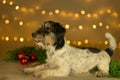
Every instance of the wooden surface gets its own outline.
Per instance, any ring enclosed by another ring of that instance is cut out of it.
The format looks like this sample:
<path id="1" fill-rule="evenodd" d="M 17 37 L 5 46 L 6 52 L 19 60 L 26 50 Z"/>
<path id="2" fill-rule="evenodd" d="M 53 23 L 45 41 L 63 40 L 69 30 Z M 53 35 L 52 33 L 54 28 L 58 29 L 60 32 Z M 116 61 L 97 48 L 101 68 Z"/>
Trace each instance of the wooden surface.
<path id="1" fill-rule="evenodd" d="M 28 67 L 26 66 L 21 65 L 18 61 L 18 63 L 16 62 L 0 62 L 0 80 L 120 80 L 120 79 L 112 78 L 104 77 L 100 78 L 93 76 L 95 75 L 84 73 L 86 74 L 81 74 L 72 76 L 64 77 L 56 77 L 43 79 L 37 78 L 30 74 L 25 74 L 22 72 L 24 67 Z"/>

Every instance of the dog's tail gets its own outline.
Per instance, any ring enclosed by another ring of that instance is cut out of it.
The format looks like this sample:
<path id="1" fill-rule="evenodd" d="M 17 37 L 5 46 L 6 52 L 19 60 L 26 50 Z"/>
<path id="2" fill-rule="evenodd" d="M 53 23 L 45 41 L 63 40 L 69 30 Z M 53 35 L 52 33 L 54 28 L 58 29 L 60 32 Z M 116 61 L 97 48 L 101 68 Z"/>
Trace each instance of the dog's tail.
<path id="1" fill-rule="evenodd" d="M 108 32 L 104 34 L 106 35 L 105 36 L 108 40 L 109 44 L 109 48 L 108 48 L 105 50 L 109 55 L 110 56 L 114 55 L 113 54 L 113 52 L 116 48 L 117 44 L 116 43 L 116 39 Z"/>

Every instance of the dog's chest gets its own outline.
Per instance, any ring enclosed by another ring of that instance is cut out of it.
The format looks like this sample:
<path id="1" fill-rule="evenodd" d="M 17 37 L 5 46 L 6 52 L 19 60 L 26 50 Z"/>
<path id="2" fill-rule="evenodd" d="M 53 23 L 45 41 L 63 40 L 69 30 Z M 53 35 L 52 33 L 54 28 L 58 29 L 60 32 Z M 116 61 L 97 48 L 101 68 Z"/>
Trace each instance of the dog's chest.
<path id="1" fill-rule="evenodd" d="M 58 68 L 58 67 L 61 63 L 59 59 L 60 58 L 58 58 L 55 56 L 49 56 L 51 57 L 47 58 L 46 63 L 47 61 L 48 66 L 50 69 L 54 69 Z"/>
<path id="2" fill-rule="evenodd" d="M 62 59 L 63 55 L 62 56 L 63 51 L 62 53 L 56 52 L 54 52 L 50 51 L 52 52 L 47 53 L 47 58 L 46 62 L 49 64 L 55 65 L 59 65 L 62 64 L 63 58 Z"/>

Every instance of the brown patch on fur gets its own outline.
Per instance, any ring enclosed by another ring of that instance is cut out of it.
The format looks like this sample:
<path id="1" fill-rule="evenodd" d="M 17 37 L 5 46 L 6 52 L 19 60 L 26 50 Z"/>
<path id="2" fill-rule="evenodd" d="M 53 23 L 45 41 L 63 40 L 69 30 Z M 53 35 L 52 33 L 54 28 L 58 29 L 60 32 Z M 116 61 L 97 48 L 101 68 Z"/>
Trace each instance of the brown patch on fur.
<path id="1" fill-rule="evenodd" d="M 40 40 L 41 41 L 45 40 L 43 36 L 41 35 L 36 35 L 38 36 L 34 37 L 34 40 Z"/>
<path id="2" fill-rule="evenodd" d="M 47 44 L 48 45 L 54 45 L 54 44 L 56 40 L 56 38 L 54 34 L 53 33 L 49 33 L 51 34 L 45 36 L 45 41 Z"/>
<path id="3" fill-rule="evenodd" d="M 42 35 L 38 35 L 34 38 L 36 39 L 40 39 L 44 37 Z"/>

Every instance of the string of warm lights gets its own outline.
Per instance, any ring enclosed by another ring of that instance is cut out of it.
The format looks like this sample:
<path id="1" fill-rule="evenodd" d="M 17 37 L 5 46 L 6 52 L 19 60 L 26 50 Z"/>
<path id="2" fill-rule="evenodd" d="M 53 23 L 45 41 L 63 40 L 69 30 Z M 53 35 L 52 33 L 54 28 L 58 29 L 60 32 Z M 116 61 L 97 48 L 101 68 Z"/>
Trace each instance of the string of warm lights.
<path id="1" fill-rule="evenodd" d="M 117 19 L 119 15 L 117 12 L 109 8 L 106 8 L 98 10 L 95 12 L 89 12 L 86 10 L 82 9 L 77 12 L 68 12 L 64 10 L 57 9 L 51 10 L 40 9 L 40 7 L 38 5 L 34 7 L 30 8 L 24 7 L 26 6 L 15 5 L 14 1 L 12 1 L 2 0 L 2 4 L 4 5 L 8 5 L 10 7 L 14 7 L 14 10 L 17 11 L 19 12 L 17 13 L 27 14 L 25 13 L 30 13 L 34 14 L 39 13 L 39 15 L 48 16 L 53 16 L 57 15 L 64 18 L 73 18 L 73 20 L 78 20 L 82 17 L 87 20 L 94 20 L 98 19 L 103 16 L 106 15 L 111 17 L 115 19 Z M 1 17 L 4 22 L 5 25 L 9 25 L 11 22 L 18 21 L 18 25 L 21 27 L 25 25 L 23 24 L 26 24 L 24 20 L 20 19 L 18 19 L 18 16 L 13 17 L 13 20 L 15 21 L 10 20 L 6 15 L 8 14 L 2 14 L 2 17 Z M 98 23 L 94 23 L 91 25 L 90 25 L 93 30 L 99 28 L 97 27 L 102 27 L 106 29 L 107 30 L 111 28 L 112 26 L 109 24 L 105 24 L 104 21 L 99 21 Z M 1 36 L 1 40 L 4 41 L 8 41 L 10 40 L 24 42 L 25 40 L 25 38 L 23 37 L 13 37 L 11 40 L 10 37 L 6 36 Z M 80 45 L 84 44 L 88 44 L 90 42 L 88 41 L 90 40 L 86 39 L 83 41 L 73 41 L 67 40 L 67 43 L 70 44 Z M 85 26 L 85 25 L 80 24 L 76 27 L 80 30 L 84 30 Z M 68 24 L 66 24 L 64 26 L 66 29 L 70 29 L 72 25 Z M 120 29 L 120 23 L 116 23 L 116 24 L 113 25 L 117 25 Z M 108 41 L 104 41 L 104 44 L 107 45 L 108 45 Z M 120 41 L 118 45 L 120 46 Z M 89 1 L 91 0 L 86 0 Z"/>
<path id="2" fill-rule="evenodd" d="M 83 44 L 88 44 L 90 42 L 88 41 L 90 40 L 86 39 L 82 41 L 73 41 L 67 40 L 67 42 L 68 44 L 77 45 L 79 46 Z M 106 39 L 103 43 L 103 44 L 108 45 L 108 41 Z"/>
<path id="3" fill-rule="evenodd" d="M 82 45 L 82 41 L 73 41 L 72 44 L 70 40 L 67 40 L 68 45 L 69 44 L 78 45 L 78 46 Z M 24 42 L 24 38 L 23 37 L 17 38 L 19 37 L 13 37 L 13 39 L 11 39 L 15 42 L 18 41 L 20 42 Z M 7 41 L 7 43 L 10 39 L 8 36 L 4 37 L 5 36 L 1 36 L 1 40 L 3 41 Z M 83 44 L 88 44 L 89 43 L 89 39 L 88 41 L 87 39 L 83 41 Z M 106 41 L 103 43 L 106 45 L 109 43 Z"/>
<path id="4" fill-rule="evenodd" d="M 90 42 L 88 41 L 90 40 L 86 39 L 82 41 L 73 41 L 67 40 L 68 45 L 69 44 L 81 46 L 81 45 L 88 44 Z M 26 40 L 22 37 L 18 38 L 19 37 L 14 37 L 11 39 L 15 42 L 19 41 L 20 42 L 24 42 Z M 6 36 L 1 36 L 1 40 L 4 41 L 8 42 L 10 39 L 8 36 L 4 37 Z M 100 44 L 108 45 L 108 41 L 106 40 L 102 43 Z M 120 43 L 119 41 L 118 46 L 120 49 Z"/>
<path id="5" fill-rule="evenodd" d="M 23 42 L 24 42 L 24 38 L 23 37 L 17 38 L 19 37 L 13 37 L 13 39 L 12 40 L 16 42 L 16 41 Z M 10 39 L 10 37 L 6 36 L 1 36 L 1 40 L 4 41 L 9 41 Z"/>
<path id="6" fill-rule="evenodd" d="M 104 23 L 100 22 L 97 24 L 93 24 L 91 28 L 94 29 L 96 29 L 98 27 L 105 27 L 106 30 L 110 29 L 110 25 L 108 25 L 108 24 L 103 26 L 103 24 Z M 85 26 L 84 26 L 80 24 L 79 24 L 77 28 L 80 30 L 83 30 Z M 71 25 L 67 24 L 64 26 L 66 29 L 69 29 Z"/>
<path id="7" fill-rule="evenodd" d="M 4 5 L 8 5 L 10 7 L 14 7 L 14 10 L 18 11 L 20 8 L 20 6 L 19 5 L 15 5 L 13 1 L 2 0 L 2 4 Z M 1 18 L 5 21 L 3 22 L 8 25 L 9 24 L 11 24 L 9 23 L 13 21 L 10 21 L 10 19 L 6 17 L 9 15 L 5 14 L 2 14 Z M 23 21 L 21 20 L 19 20 L 18 23 L 19 26 L 22 26 L 23 25 Z M 17 21 L 19 19 L 16 17 L 14 17 L 14 20 Z"/>
<path id="8" fill-rule="evenodd" d="M 49 15 L 51 16 L 55 14 L 60 14 L 61 16 L 72 17 L 76 18 L 80 18 L 80 16 L 84 16 L 83 15 L 88 17 L 89 18 L 93 19 L 96 18 L 100 17 L 105 14 L 107 13 L 108 14 L 114 17 L 114 18 L 118 18 L 118 13 L 115 11 L 111 11 L 113 10 L 106 8 L 108 9 L 102 9 L 97 11 L 93 13 L 85 11 L 86 10 L 81 10 L 78 12 L 68 12 L 57 9 L 56 9 L 53 11 L 48 11 L 47 13 L 47 10 L 39 10 L 39 6 L 35 7 L 36 8 L 31 8 L 27 9 L 26 7 L 21 7 L 17 5 L 15 5 L 15 10 L 18 10 L 24 13 L 31 12 L 35 13 L 39 12 L 43 15 L 47 14 L 46 15 L 48 14 Z M 12 1 L 10 1 L 9 4 L 11 6 L 15 3 Z M 8 1 L 4 0 L 2 2 L 4 5 L 8 3 L 6 2 Z M 37 12 L 36 10 L 37 8 Z"/>
<path id="9" fill-rule="evenodd" d="M 57 14 L 64 17 L 64 16 L 67 17 L 73 17 L 74 20 L 74 18 L 79 19 L 81 15 L 82 16 L 89 18 L 91 19 L 89 20 L 94 19 L 96 19 L 100 17 L 105 15 L 107 13 L 109 15 L 111 15 L 111 17 L 118 18 L 118 13 L 115 11 L 111 11 L 113 10 L 106 8 L 108 9 L 102 9 L 95 12 L 88 12 L 84 10 L 80 10 L 79 12 L 68 12 L 57 9 L 56 9 L 52 11 L 43 10 L 41 9 L 40 11 L 39 6 L 34 7 L 36 8 L 31 8 L 27 9 L 26 7 L 20 7 L 19 5 L 15 5 L 14 6 L 14 2 L 12 1 L 10 1 L 8 2 L 11 7 L 13 4 L 16 11 L 18 11 L 18 10 L 23 13 L 28 13 L 33 12 L 31 13 L 36 13 L 40 12 L 41 15 L 46 15 L 53 16 Z M 11 21 L 8 19 L 6 19 L 4 20 L 5 24 L 9 24 Z M 21 20 L 17 23 L 21 26 L 25 23 L 23 22 L 25 21 Z M 7 4 L 7 2 L 8 1 L 4 0 L 2 1 L 3 5 Z M 101 26 L 103 26 L 103 22 L 99 22 L 99 26 L 103 27 Z M 96 29 L 96 27 L 94 23 L 92 26 L 93 29 Z M 106 25 L 106 29 L 109 29 L 109 25 Z M 3 14 L 2 16 L 3 20 L 5 17 Z M 120 27 L 120 26 L 119 22 L 117 25 Z M 14 19 L 16 20 L 18 18 L 15 17 Z"/>

